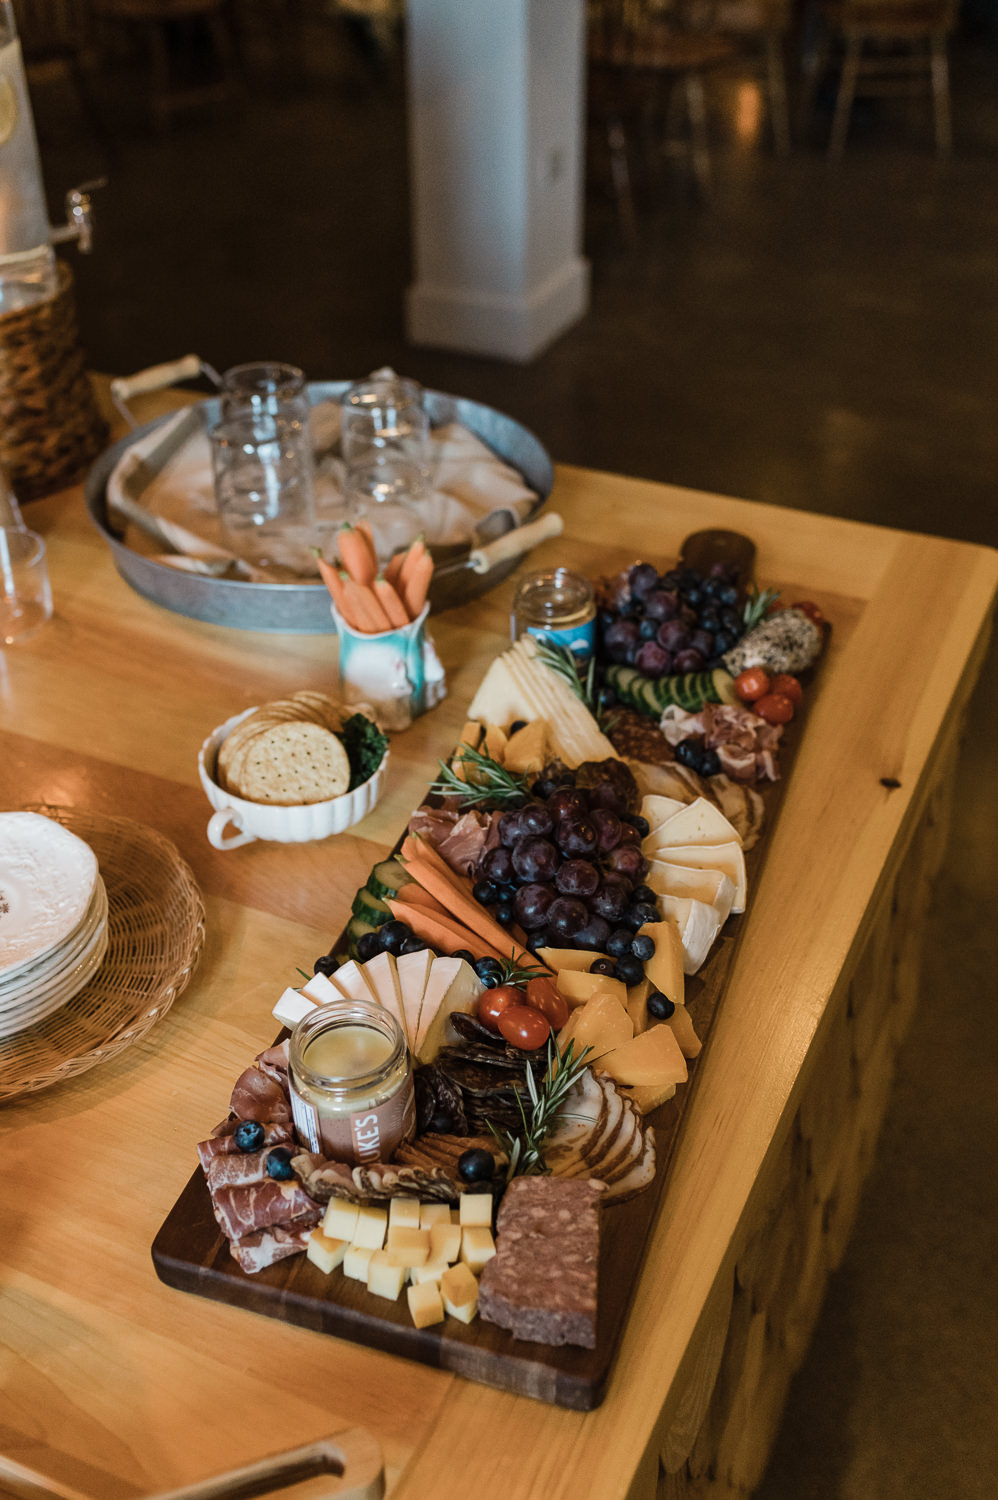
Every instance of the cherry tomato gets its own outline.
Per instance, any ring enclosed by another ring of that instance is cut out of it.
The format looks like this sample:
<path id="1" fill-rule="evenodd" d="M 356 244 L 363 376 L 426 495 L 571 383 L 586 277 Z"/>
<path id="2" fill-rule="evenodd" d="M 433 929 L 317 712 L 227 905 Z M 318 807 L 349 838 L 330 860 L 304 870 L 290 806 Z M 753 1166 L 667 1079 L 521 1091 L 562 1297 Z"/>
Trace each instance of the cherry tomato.
<path id="1" fill-rule="evenodd" d="M 795 706 L 801 703 L 803 695 L 803 691 L 798 679 L 789 674 L 782 673 L 774 676 L 769 684 L 769 692 L 782 695 L 791 699 Z"/>
<path id="2" fill-rule="evenodd" d="M 540 1011 L 528 1005 L 517 1004 L 506 1007 L 499 1016 L 498 1029 L 507 1042 L 524 1050 L 534 1050 L 545 1045 L 551 1033 L 550 1023 Z"/>
<path id="3" fill-rule="evenodd" d="M 735 691 L 743 701 L 752 702 L 766 694 L 770 689 L 770 679 L 763 669 L 756 667 L 743 670 L 735 679 Z"/>
<path id="4" fill-rule="evenodd" d="M 526 996 L 521 988 L 511 985 L 504 985 L 483 991 L 476 1004 L 477 1018 L 492 1031 L 500 1031 L 499 1021 L 501 1016 L 510 1006 L 526 1007 Z"/>
<path id="5" fill-rule="evenodd" d="M 777 693 L 769 693 L 754 702 L 754 712 L 769 723 L 775 725 L 784 724 L 790 721 L 794 715 L 794 704 L 790 697 Z"/>
<path id="6" fill-rule="evenodd" d="M 569 1014 L 569 1008 L 566 1001 L 558 989 L 554 980 L 544 976 L 536 976 L 528 981 L 526 988 L 527 1003 L 545 1016 L 554 1030 L 559 1030 L 566 1024 Z"/>
<path id="7" fill-rule="evenodd" d="M 792 607 L 806 614 L 814 623 L 820 627 L 825 627 L 827 623 L 826 618 L 819 606 L 812 601 L 796 601 Z"/>

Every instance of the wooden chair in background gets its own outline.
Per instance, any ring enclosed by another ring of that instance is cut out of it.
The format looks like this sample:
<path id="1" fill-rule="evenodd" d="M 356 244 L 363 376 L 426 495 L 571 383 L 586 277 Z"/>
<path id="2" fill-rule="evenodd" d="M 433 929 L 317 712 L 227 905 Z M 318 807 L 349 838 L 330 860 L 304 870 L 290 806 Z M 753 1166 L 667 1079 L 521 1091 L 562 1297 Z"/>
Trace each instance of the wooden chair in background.
<path id="1" fill-rule="evenodd" d="M 952 139 L 947 40 L 956 20 L 957 0 L 826 0 L 821 9 L 822 30 L 805 55 L 802 124 L 808 121 L 819 81 L 835 46 L 843 52 L 843 59 L 828 150 L 829 159 L 838 160 L 843 156 L 854 99 L 932 93 L 936 150 L 941 157 L 950 154 Z"/>
<path id="2" fill-rule="evenodd" d="M 770 125 L 776 154 L 783 157 L 790 152 L 790 139 L 785 50 L 793 14 L 793 0 L 717 0 L 712 9 L 713 26 L 722 34 L 732 38 L 738 46 L 743 61 L 752 62 L 765 79 Z"/>
<path id="3" fill-rule="evenodd" d="M 150 104 L 157 123 L 165 127 L 174 113 L 192 106 L 226 102 L 238 92 L 237 54 L 227 0 L 92 0 L 95 15 L 102 21 L 136 34 L 146 47 L 150 66 Z M 174 25 L 190 36 L 194 25 L 201 25 L 212 44 L 216 77 L 205 81 L 182 80 L 178 77 L 171 58 L 169 28 Z"/>

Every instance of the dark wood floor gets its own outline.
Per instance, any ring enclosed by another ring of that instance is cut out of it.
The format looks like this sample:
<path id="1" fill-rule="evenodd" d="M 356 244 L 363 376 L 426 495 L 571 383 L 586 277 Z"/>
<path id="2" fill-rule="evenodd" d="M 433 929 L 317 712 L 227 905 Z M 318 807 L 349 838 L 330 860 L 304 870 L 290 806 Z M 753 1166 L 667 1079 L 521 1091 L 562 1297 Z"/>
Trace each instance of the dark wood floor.
<path id="1" fill-rule="evenodd" d="M 594 140 L 585 238 L 594 269 L 591 315 L 527 368 L 406 347 L 400 307 L 408 269 L 404 100 L 397 65 L 376 78 L 328 25 L 308 35 L 306 75 L 285 93 L 250 37 L 248 84 L 242 107 L 193 115 L 157 138 L 147 124 L 141 65 L 124 57 L 103 76 L 99 97 L 112 158 L 96 255 L 77 264 L 81 326 L 92 365 L 124 372 L 194 350 L 221 367 L 252 356 L 290 358 L 318 379 L 356 376 L 386 361 L 434 386 L 490 401 L 533 426 L 557 459 L 813 510 L 993 544 L 998 538 L 998 285 L 998 40 L 962 38 L 954 54 L 955 159 L 935 162 L 927 111 L 859 110 L 842 167 L 830 171 L 820 151 L 827 110 L 787 161 L 775 160 L 755 126 L 759 100 L 750 83 L 730 81 L 715 98 L 717 197 L 709 210 L 691 200 L 681 166 L 667 162 L 640 180 L 640 244 L 623 244 Z M 998 1132 L 995 881 L 998 815 L 994 654 L 970 719 L 952 847 L 928 930 L 924 995 L 852 1246 L 832 1284 L 812 1351 L 796 1382 L 761 1500 L 991 1500 L 998 1491 L 998 1319 L 994 1153 Z M 38 84 L 36 106 L 50 196 L 105 167 L 105 156 L 63 78 Z"/>

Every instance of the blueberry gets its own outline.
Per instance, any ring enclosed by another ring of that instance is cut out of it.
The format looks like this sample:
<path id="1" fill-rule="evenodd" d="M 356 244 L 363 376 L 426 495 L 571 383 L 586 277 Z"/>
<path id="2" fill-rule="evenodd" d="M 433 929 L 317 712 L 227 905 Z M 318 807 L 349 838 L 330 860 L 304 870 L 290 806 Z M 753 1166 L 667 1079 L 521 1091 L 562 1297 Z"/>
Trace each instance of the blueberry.
<path id="1" fill-rule="evenodd" d="M 675 1013 L 675 1003 L 658 991 L 652 991 L 647 1000 L 647 1013 L 657 1020 L 667 1020 Z"/>
<path id="2" fill-rule="evenodd" d="M 420 939 L 414 935 L 405 939 L 400 950 L 400 955 L 425 951 L 429 946 L 424 940 Z"/>
<path id="3" fill-rule="evenodd" d="M 452 956 L 463 960 L 473 966 L 475 963 L 475 956 L 469 949 L 463 948 L 454 952 Z"/>
<path id="4" fill-rule="evenodd" d="M 738 632 L 720 630 L 715 632 L 714 637 L 714 645 L 715 651 L 719 657 L 729 651 L 735 644 L 738 638 Z"/>
<path id="5" fill-rule="evenodd" d="M 437 1110 L 432 1117 L 429 1124 L 429 1128 L 432 1132 L 439 1133 L 450 1133 L 453 1131 L 455 1122 L 452 1116 L 444 1110 Z"/>
<path id="6" fill-rule="evenodd" d="M 606 943 L 606 953 L 612 957 L 619 958 L 629 954 L 633 935 L 629 928 L 620 927 L 612 932 Z"/>
<path id="7" fill-rule="evenodd" d="M 263 1125 L 256 1121 L 244 1120 L 238 1124 L 233 1134 L 235 1144 L 240 1151 L 247 1152 L 258 1150 L 264 1144 L 265 1134 Z"/>
<path id="8" fill-rule="evenodd" d="M 712 749 L 704 749 L 700 761 L 699 774 L 708 777 L 720 774 L 722 768 L 720 759 L 716 751 Z"/>
<path id="9" fill-rule="evenodd" d="M 362 962 L 366 962 L 373 958 L 383 951 L 382 944 L 381 928 L 362 934 L 356 944 L 357 957 Z"/>
<path id="10" fill-rule="evenodd" d="M 649 934 L 639 934 L 632 939 L 631 946 L 631 955 L 644 963 L 654 957 L 655 949 L 655 941 Z"/>
<path id="11" fill-rule="evenodd" d="M 502 926 L 506 927 L 513 921 L 513 906 L 511 901 L 503 900 L 496 905 L 493 910 L 493 915 L 496 921 Z"/>
<path id="12" fill-rule="evenodd" d="M 632 932 L 635 932 L 641 927 L 648 923 L 658 922 L 659 914 L 656 907 L 647 903 L 633 902 L 624 913 L 623 922 L 630 927 Z M 633 953 L 633 942 L 630 946 Z"/>
<path id="13" fill-rule="evenodd" d="M 741 618 L 736 610 L 725 607 L 721 610 L 720 614 L 721 622 L 725 630 L 737 633 L 741 630 L 743 623 Z"/>
<path id="14" fill-rule="evenodd" d="M 338 965 L 335 955 L 330 953 L 322 956 L 315 961 L 313 968 L 313 974 L 321 974 L 328 978 L 337 969 Z"/>
<path id="15" fill-rule="evenodd" d="M 639 903 L 645 903 L 654 907 L 657 905 L 657 894 L 651 887 L 645 884 L 639 884 L 633 890 L 631 894 L 632 901 Z"/>
<path id="16" fill-rule="evenodd" d="M 703 743 L 701 739 L 693 737 L 687 737 L 675 746 L 675 758 L 680 764 L 697 771 L 703 749 Z"/>
<path id="17" fill-rule="evenodd" d="M 729 583 L 718 592 L 717 597 L 722 605 L 732 608 L 738 604 L 739 597 L 737 588 Z"/>
<path id="18" fill-rule="evenodd" d="M 609 958 L 601 958 L 594 961 L 590 970 L 591 973 L 613 977 L 617 977 L 617 965 Z"/>
<path id="19" fill-rule="evenodd" d="M 509 731 L 509 735 L 514 734 L 527 727 L 527 721 L 521 720 L 516 720 L 511 724 Z"/>
<path id="20" fill-rule="evenodd" d="M 643 976 L 643 967 L 641 961 L 632 956 L 623 956 L 617 962 L 617 977 L 627 986 L 639 983 Z"/>
<path id="21" fill-rule="evenodd" d="M 475 901 L 483 905 L 487 906 L 498 900 L 499 890 L 495 882 L 488 879 L 481 879 L 475 883 L 472 889 L 472 895 Z"/>
<path id="22" fill-rule="evenodd" d="M 489 1181 L 494 1177 L 496 1164 L 495 1159 L 490 1151 L 480 1148 L 472 1148 L 462 1153 L 458 1160 L 458 1173 L 466 1183 Z"/>
<path id="23" fill-rule="evenodd" d="M 639 634 L 642 640 L 647 641 L 655 639 L 658 629 L 658 622 L 651 619 L 644 619 L 639 626 Z"/>
<path id="24" fill-rule="evenodd" d="M 633 815 L 627 821 L 639 834 L 643 838 L 647 837 L 650 832 L 650 825 L 647 819 L 640 815 Z"/>
<path id="25" fill-rule="evenodd" d="M 490 974 L 494 974 L 498 975 L 501 971 L 501 966 L 498 959 L 492 956 L 486 956 L 474 961 L 473 966 L 478 977 L 483 980 Z"/>
<path id="26" fill-rule="evenodd" d="M 377 930 L 380 935 L 382 950 L 397 956 L 401 953 L 403 943 L 413 935 L 412 930 L 407 924 L 398 920 L 392 920 Z"/>
<path id="27" fill-rule="evenodd" d="M 528 933 L 525 946 L 532 953 L 536 953 L 539 948 L 547 946 L 547 935 L 545 931 L 541 930 L 535 930 Z"/>
<path id="28" fill-rule="evenodd" d="M 266 1159 L 266 1170 L 269 1177 L 280 1181 L 293 1179 L 294 1173 L 291 1164 L 292 1157 L 296 1154 L 295 1148 L 287 1146 L 277 1146 L 270 1151 Z"/>

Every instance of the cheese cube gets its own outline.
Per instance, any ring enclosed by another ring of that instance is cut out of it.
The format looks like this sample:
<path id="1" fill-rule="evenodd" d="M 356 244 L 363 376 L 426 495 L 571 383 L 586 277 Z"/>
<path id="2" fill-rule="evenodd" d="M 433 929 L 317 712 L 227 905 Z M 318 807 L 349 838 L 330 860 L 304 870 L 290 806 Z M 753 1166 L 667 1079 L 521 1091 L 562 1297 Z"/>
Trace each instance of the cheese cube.
<path id="1" fill-rule="evenodd" d="M 443 1274 L 448 1269 L 449 1263 L 446 1259 L 431 1257 L 424 1265 L 409 1268 L 409 1281 L 416 1285 L 428 1282 L 439 1284 Z"/>
<path id="2" fill-rule="evenodd" d="M 404 1267 L 393 1263 L 389 1252 L 385 1250 L 375 1250 L 371 1255 L 368 1265 L 367 1284 L 368 1291 L 375 1295 L 394 1301 L 399 1298 L 405 1278 Z"/>
<path id="3" fill-rule="evenodd" d="M 420 1211 L 419 1227 L 429 1229 L 434 1223 L 451 1223 L 449 1204 L 435 1202 L 421 1204 Z"/>
<path id="4" fill-rule="evenodd" d="M 463 1229 L 460 1257 L 461 1262 L 467 1265 L 474 1274 L 480 1274 L 485 1264 L 497 1253 L 490 1227 L 474 1226 Z"/>
<path id="5" fill-rule="evenodd" d="M 428 1281 L 418 1285 L 410 1286 L 407 1290 L 407 1298 L 410 1312 L 414 1325 L 419 1329 L 444 1321 L 444 1309 L 439 1289 L 435 1283 Z"/>
<path id="6" fill-rule="evenodd" d="M 388 1218 L 389 1230 L 396 1227 L 421 1228 L 421 1219 L 420 1214 L 421 1206 L 418 1199 L 413 1197 L 397 1197 L 390 1200 Z"/>
<path id="7" fill-rule="evenodd" d="M 343 1262 L 348 1245 L 346 1240 L 327 1237 L 317 1226 L 311 1231 L 306 1251 L 307 1258 L 327 1275 Z"/>
<path id="8" fill-rule="evenodd" d="M 462 1193 L 459 1198 L 459 1222 L 462 1227 L 471 1226 L 482 1226 L 491 1227 L 492 1220 L 493 1200 L 491 1193 L 474 1194 Z"/>
<path id="9" fill-rule="evenodd" d="M 385 1253 L 389 1258 L 391 1264 L 406 1268 L 422 1265 L 430 1258 L 431 1248 L 430 1231 L 406 1226 L 389 1226 Z"/>
<path id="10" fill-rule="evenodd" d="M 343 1272 L 346 1277 L 367 1282 L 369 1264 L 374 1251 L 369 1247 L 362 1247 L 355 1245 L 350 1245 L 346 1250 L 342 1263 Z"/>
<path id="11" fill-rule="evenodd" d="M 377 1250 L 383 1246 L 387 1224 L 387 1214 L 384 1209 L 373 1206 L 366 1205 L 359 1208 L 357 1222 L 352 1238 L 352 1245 Z"/>
<path id="12" fill-rule="evenodd" d="M 441 1260 L 447 1263 L 452 1263 L 458 1259 L 462 1237 L 461 1225 L 449 1222 L 433 1224 L 430 1228 L 430 1259 Z"/>
<path id="13" fill-rule="evenodd" d="M 322 1232 L 328 1239 L 342 1239 L 352 1243 L 357 1225 L 359 1206 L 346 1200 L 333 1197 L 328 1203 L 322 1223 Z"/>
<path id="14" fill-rule="evenodd" d="M 478 1283 L 467 1265 L 462 1263 L 449 1268 L 441 1277 L 440 1290 L 443 1305 L 447 1313 L 466 1323 L 470 1323 L 476 1315 L 478 1303 Z"/>

